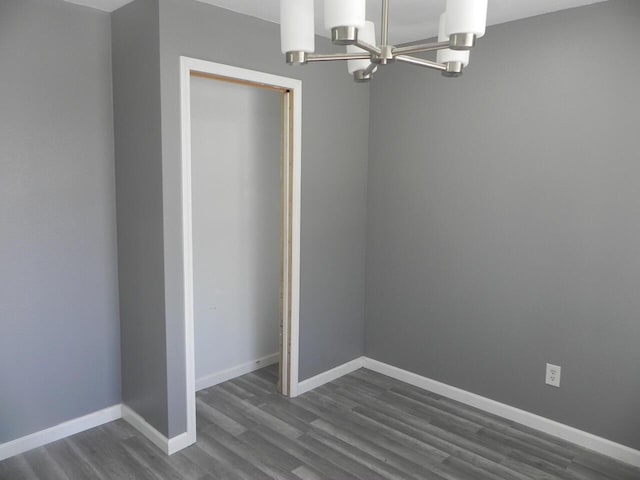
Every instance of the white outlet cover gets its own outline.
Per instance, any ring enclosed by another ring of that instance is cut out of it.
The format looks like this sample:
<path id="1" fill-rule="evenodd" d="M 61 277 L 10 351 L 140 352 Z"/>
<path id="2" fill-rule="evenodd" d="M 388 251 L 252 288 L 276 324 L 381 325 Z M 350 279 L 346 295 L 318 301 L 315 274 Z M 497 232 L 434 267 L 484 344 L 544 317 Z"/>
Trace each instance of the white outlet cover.
<path id="1" fill-rule="evenodd" d="M 556 365 L 550 364 L 546 364 L 546 377 L 545 384 L 556 387 L 560 387 L 561 373 L 561 367 Z"/>

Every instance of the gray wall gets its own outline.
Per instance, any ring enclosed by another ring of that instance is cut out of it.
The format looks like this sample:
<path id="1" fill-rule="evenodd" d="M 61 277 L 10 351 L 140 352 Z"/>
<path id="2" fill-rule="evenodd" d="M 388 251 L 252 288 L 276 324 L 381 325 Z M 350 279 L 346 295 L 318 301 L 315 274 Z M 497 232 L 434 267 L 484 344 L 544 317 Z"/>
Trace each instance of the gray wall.
<path id="1" fill-rule="evenodd" d="M 0 5 L 0 63 L 6 67 L 0 77 L 0 265 L 0 383 L 0 443 L 123 401 L 170 437 L 185 431 L 181 277 L 178 56 L 182 54 L 304 79 L 301 373 L 302 380 L 362 354 L 369 87 L 351 84 L 343 65 L 288 68 L 279 53 L 278 26 L 198 3 L 163 0 L 139 0 L 112 15 L 114 73 L 123 379 L 121 397 L 115 223 L 109 15 L 60 2 L 4 0 Z M 381 71 L 372 86 L 366 351 L 367 355 L 638 448 L 640 444 L 638 364 L 640 244 L 636 124 L 638 65 L 629 60 L 630 50 L 603 45 L 636 45 L 640 39 L 638 2 L 619 0 L 491 28 L 472 57 L 472 66 L 461 80 L 449 81 L 419 69 L 398 65 Z M 543 386 L 544 362 L 563 365 L 562 389 Z M 615 71 L 595 68 L 603 58 Z"/>
<path id="2" fill-rule="evenodd" d="M 142 416 L 164 435 L 168 433 L 167 396 L 167 371 L 164 296 L 162 180 L 162 163 L 160 113 L 159 12 L 157 0 L 138 0 L 112 13 L 113 70 L 118 234 L 118 247 L 122 364 L 122 401 Z"/>
<path id="3" fill-rule="evenodd" d="M 343 64 L 291 68 L 286 65 L 280 52 L 278 25 L 262 21 L 193 1 L 175 0 L 160 0 L 160 31 L 161 59 L 165 273 L 169 410 L 169 429 L 171 436 L 185 431 L 184 343 L 181 241 L 179 56 L 183 55 L 303 79 L 303 132 L 302 187 L 300 378 L 302 380 L 359 356 L 363 353 L 366 198 L 369 101 L 368 86 L 353 84 Z M 329 43 L 319 39 L 319 48 Z"/>
<path id="4" fill-rule="evenodd" d="M 1 0 L 0 9 L 0 232 L 0 444 L 120 402 L 120 375 L 114 179 L 109 15 L 69 4 L 40 0 Z"/>
<path id="5" fill-rule="evenodd" d="M 238 366 L 249 364 L 279 351 L 280 232 L 281 96 L 279 92 L 200 77 L 191 77 L 191 130 L 193 221 L 193 269 L 196 381 Z"/>
<path id="6" fill-rule="evenodd" d="M 418 69 L 397 65 L 381 72 L 372 87 L 368 213 L 366 351 L 368 356 L 640 449 L 640 319 L 640 224 L 638 119 L 640 67 L 631 46 L 640 44 L 640 1 L 614 1 L 492 27 L 472 55 L 471 65 L 463 78 L 451 81 Z M 563 366 L 562 388 L 544 386 L 545 362 Z"/>

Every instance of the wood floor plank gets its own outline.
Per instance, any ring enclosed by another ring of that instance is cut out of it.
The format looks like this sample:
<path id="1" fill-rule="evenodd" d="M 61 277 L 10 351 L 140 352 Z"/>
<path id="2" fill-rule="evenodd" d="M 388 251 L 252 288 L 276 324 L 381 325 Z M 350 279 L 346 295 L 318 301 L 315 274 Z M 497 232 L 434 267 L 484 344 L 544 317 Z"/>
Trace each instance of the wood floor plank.
<path id="1" fill-rule="evenodd" d="M 611 472 L 607 475 L 580 464 L 573 463 L 566 469 L 570 472 L 574 474 L 580 478 L 586 480 L 614 480 Z M 640 478 L 639 474 L 636 478 Z"/>
<path id="2" fill-rule="evenodd" d="M 274 378 L 273 382 L 277 384 L 279 372 L 279 364 L 276 362 L 261 369 L 259 370 L 270 373 Z"/>
<path id="3" fill-rule="evenodd" d="M 32 468 L 29 465 L 25 459 L 24 455 L 19 455 L 0 462 L 0 479 L 5 480 L 39 480 Z"/>
<path id="4" fill-rule="evenodd" d="M 353 389 L 362 391 L 376 397 L 381 395 L 387 391 L 387 389 L 369 382 L 364 381 L 355 376 L 351 375 L 347 375 L 340 378 L 335 381 L 336 384 L 347 387 Z"/>
<path id="5" fill-rule="evenodd" d="M 253 431 L 247 431 L 238 437 L 254 451 L 272 458 L 282 470 L 292 471 L 303 465 L 303 462 L 283 449 L 269 442 Z"/>
<path id="6" fill-rule="evenodd" d="M 320 472 L 328 479 L 345 479 L 351 475 L 347 472 L 299 442 L 298 439 L 294 441 L 276 432 L 274 432 L 264 427 L 260 426 L 253 431 L 264 440 L 270 443 L 294 457 L 298 459 L 302 464 L 307 465 Z"/>
<path id="7" fill-rule="evenodd" d="M 412 413 L 376 399 L 362 398 L 361 405 L 352 409 L 355 414 L 367 416 L 373 420 L 392 422 L 395 428 L 419 439 L 421 438 L 444 451 L 451 451 L 456 448 L 463 449 L 499 463 L 505 457 L 503 453 L 484 446 L 478 442 L 452 432 L 446 428 L 442 428 L 412 414 Z"/>
<path id="8" fill-rule="evenodd" d="M 309 422 L 301 420 L 294 415 L 286 408 L 284 408 L 276 404 L 270 402 L 264 404 L 260 407 L 263 411 L 284 422 L 303 434 L 309 430 Z"/>
<path id="9" fill-rule="evenodd" d="M 303 480 L 324 480 L 322 474 L 318 472 L 307 466 L 301 466 L 292 471 L 292 472 L 298 479 Z"/>
<path id="10" fill-rule="evenodd" d="M 358 406 L 362 405 L 362 399 L 370 398 L 375 402 L 377 398 L 339 386 L 339 385 L 330 384 L 326 384 L 314 390 L 315 393 L 329 397 L 343 405 L 346 409 L 350 410 Z M 349 395 L 345 395 L 345 391 L 349 393 Z"/>
<path id="11" fill-rule="evenodd" d="M 455 424 L 465 423 L 469 425 L 471 429 L 477 430 L 483 427 L 487 427 L 497 431 L 502 431 L 509 427 L 509 424 L 492 420 L 480 415 L 476 415 L 467 411 L 459 405 L 451 405 L 434 399 L 428 396 L 421 396 L 407 390 L 394 387 L 388 390 L 381 398 L 393 404 L 398 403 L 408 408 L 412 407 L 418 412 L 431 418 L 449 421 Z"/>
<path id="12" fill-rule="evenodd" d="M 560 478 L 548 472 L 546 472 L 527 463 L 524 463 L 516 459 L 510 457 L 506 457 L 501 464 L 515 471 L 517 471 L 531 478 L 538 480 L 561 480 Z M 595 480 L 586 478 L 582 480 Z M 601 478 L 600 480 L 606 480 Z"/>
<path id="13" fill-rule="evenodd" d="M 248 430 L 245 427 L 220 411 L 213 406 L 201 400 L 197 400 L 196 403 L 199 414 L 207 419 L 208 423 L 217 425 L 232 435 L 239 435 Z"/>
<path id="14" fill-rule="evenodd" d="M 384 478 L 392 480 L 412 478 L 421 480 L 432 477 L 429 470 L 425 469 L 418 465 L 401 459 L 390 452 L 382 457 L 377 455 L 366 447 L 362 450 L 362 444 L 355 445 L 344 441 L 324 431 L 312 431 L 306 436 L 328 446 L 343 456 L 347 456 L 353 460 L 361 463 L 370 470 L 372 470 Z"/>
<path id="15" fill-rule="evenodd" d="M 587 467 L 604 475 L 610 475 L 617 480 L 640 480 L 640 469 L 617 461 L 599 454 L 590 453 L 580 455 L 574 459 L 576 464 Z"/>
<path id="16" fill-rule="evenodd" d="M 447 453 L 431 445 L 409 436 L 399 431 L 391 429 L 356 414 L 346 414 L 342 412 L 336 412 L 326 409 L 321 404 L 315 403 L 314 396 L 308 396 L 306 401 L 309 408 L 317 408 L 322 415 L 320 419 L 312 422 L 312 425 L 325 431 L 335 430 L 334 434 L 347 438 L 351 442 L 362 441 L 369 442 L 373 441 L 380 445 L 384 445 L 389 450 L 407 459 L 415 461 L 419 464 L 421 459 L 432 461 L 439 461 L 447 457 Z"/>
<path id="17" fill-rule="evenodd" d="M 272 406 L 277 408 L 280 410 L 286 410 L 290 415 L 303 422 L 310 423 L 318 417 L 309 411 L 299 407 L 293 401 L 277 394 L 275 395 L 270 395 L 262 399 L 257 406 L 260 405 L 262 409 L 266 406 Z"/>
<path id="18" fill-rule="evenodd" d="M 126 422 L 119 420 L 0 462 L 0 480 L 583 480 L 640 480 L 640 469 L 516 423 L 369 370 L 361 369 L 293 399 L 284 398 L 276 393 L 278 365 L 272 365 L 196 393 L 197 443 L 170 457 L 166 456 Z"/>
<path id="19" fill-rule="evenodd" d="M 235 419 L 242 417 L 247 419 L 254 423 L 261 424 L 266 424 L 274 430 L 282 434 L 291 438 L 296 438 L 303 433 L 274 416 L 229 393 L 222 390 L 218 390 L 211 394 L 214 399 L 222 400 L 236 412 Z"/>
<path id="20" fill-rule="evenodd" d="M 256 450 L 249 444 L 244 442 L 241 438 L 231 435 L 214 425 L 204 429 L 204 434 L 223 445 L 230 451 L 242 459 L 251 458 L 251 465 L 269 477 L 275 479 L 286 478 L 290 473 L 290 469 L 279 462 L 280 456 L 272 456 L 261 450 Z"/>
<path id="21" fill-rule="evenodd" d="M 253 373 L 264 378 L 268 381 L 273 385 L 277 385 L 278 377 L 278 373 L 277 368 L 273 369 L 269 366 L 255 371 Z"/>
<path id="22" fill-rule="evenodd" d="M 496 416 L 461 403 L 444 397 L 437 397 L 429 392 L 415 388 L 409 385 L 394 386 L 389 390 L 433 407 L 477 423 L 483 426 L 499 430 L 512 426 L 514 422 L 501 417 Z"/>
<path id="23" fill-rule="evenodd" d="M 299 442 L 315 452 L 351 474 L 355 478 L 359 480 L 384 480 L 390 477 L 381 475 L 378 470 L 372 463 L 368 462 L 361 456 L 356 455 L 357 459 L 354 460 L 354 456 L 350 455 L 348 450 L 339 450 L 332 447 L 336 446 L 330 441 L 322 441 L 326 440 L 315 435 L 313 431 L 304 435 L 298 439 Z M 363 462 L 367 462 L 366 466 Z"/>
<path id="24" fill-rule="evenodd" d="M 233 385 L 255 396 L 260 396 L 267 395 L 271 393 L 275 393 L 275 388 L 271 389 L 265 388 L 261 385 L 251 381 L 249 381 L 243 377 L 239 377 L 223 384 L 219 387 L 224 388 L 229 384 Z"/>
<path id="25" fill-rule="evenodd" d="M 188 448 L 180 452 L 180 454 L 185 456 L 190 461 L 205 471 L 211 476 L 217 480 L 242 480 L 239 476 L 216 459 L 205 452 L 197 443 L 196 445 Z"/>
<path id="26" fill-rule="evenodd" d="M 203 434 L 198 437 L 199 448 L 216 460 L 228 471 L 233 473 L 243 480 L 274 480 L 274 477 L 268 475 L 252 464 L 251 459 L 245 459 L 235 453 L 209 435 Z"/>
<path id="27" fill-rule="evenodd" d="M 504 455 L 497 453 L 485 448 L 481 445 L 475 444 L 464 439 L 454 438 L 438 428 L 417 428 L 385 413 L 365 408 L 359 407 L 354 409 L 354 413 L 359 416 L 372 421 L 389 431 L 396 431 L 411 437 L 435 448 L 451 456 L 454 456 L 470 462 L 480 462 L 483 460 L 499 463 L 503 460 Z"/>
<path id="28" fill-rule="evenodd" d="M 210 475 L 210 471 L 204 469 L 197 463 L 193 461 L 187 456 L 184 454 L 189 450 L 198 448 L 195 444 L 185 449 L 170 456 L 168 460 L 175 470 L 181 473 L 185 479 L 196 479 L 201 480 L 205 477 Z"/>
<path id="29" fill-rule="evenodd" d="M 156 476 L 144 466 L 131 457 L 118 440 L 112 437 L 102 428 L 98 427 L 70 437 L 69 441 L 73 448 L 81 452 L 96 471 L 103 476 L 111 480 L 157 480 Z"/>
<path id="30" fill-rule="evenodd" d="M 236 408 L 235 402 L 231 401 L 226 397 L 220 395 L 220 390 L 212 389 L 207 392 L 205 396 L 197 400 L 197 402 L 200 400 L 222 413 L 247 430 L 251 430 L 260 424 L 255 420 L 243 414 L 242 410 Z"/>
<path id="31" fill-rule="evenodd" d="M 478 456 L 470 458 L 466 458 L 452 455 L 444 463 L 453 466 L 459 470 L 468 472 L 472 472 L 479 477 L 480 473 L 488 479 L 493 480 L 503 479 L 506 480 L 528 480 L 528 476 L 521 472 L 517 469 L 513 469 L 501 462 L 494 462 Z"/>
<path id="32" fill-rule="evenodd" d="M 573 473 L 566 468 L 545 460 L 532 454 L 519 450 L 514 450 L 509 455 L 509 457 L 522 463 L 530 466 L 547 474 L 563 480 L 578 480 L 579 476 Z"/>
<path id="33" fill-rule="evenodd" d="M 342 404 L 339 400 L 328 395 L 325 395 L 319 392 L 311 391 L 300 397 L 300 401 L 305 402 L 310 402 L 312 403 L 324 411 L 345 413 L 349 413 L 352 407 L 347 404 Z"/>
<path id="34" fill-rule="evenodd" d="M 256 372 L 252 372 L 240 378 L 245 380 L 253 385 L 258 385 L 265 390 L 270 393 L 277 393 L 277 388 L 276 384 L 268 378 L 266 378 L 257 371 Z"/>
<path id="35" fill-rule="evenodd" d="M 340 421 L 333 422 L 329 419 L 320 419 L 313 422 L 314 427 L 321 432 L 347 443 L 380 460 L 385 461 L 397 468 L 412 474 L 423 474 L 434 464 L 440 463 L 447 455 L 427 446 L 422 450 L 418 448 L 409 448 L 396 440 L 377 433 L 373 430 L 363 429 L 356 425 Z"/>
<path id="36" fill-rule="evenodd" d="M 573 457 L 569 458 L 565 457 L 562 453 L 556 453 L 548 449 L 541 448 L 537 445 L 527 442 L 509 435 L 487 429 L 483 429 L 477 433 L 480 439 L 487 438 L 512 448 L 512 450 L 521 451 L 558 466 L 564 469 L 572 462 Z"/>
<path id="37" fill-rule="evenodd" d="M 52 443 L 45 447 L 50 455 L 70 479 L 94 478 L 97 480 L 107 480 L 80 454 L 71 447 L 67 439 L 63 439 Z"/>
<path id="38" fill-rule="evenodd" d="M 103 424 L 103 428 L 116 438 L 120 440 L 125 440 L 133 437 L 138 436 L 138 432 L 129 423 L 122 419 L 120 419 L 109 423 L 104 425 Z"/>
<path id="39" fill-rule="evenodd" d="M 139 463 L 144 466 L 156 476 L 161 479 L 174 480 L 198 480 L 198 476 L 188 478 L 182 473 L 177 470 L 171 465 L 169 457 L 167 457 L 159 449 L 140 438 L 136 437 L 132 437 L 123 441 L 122 444 L 126 451 Z"/>
<path id="40" fill-rule="evenodd" d="M 37 478 L 43 479 L 62 480 L 70 480 L 65 472 L 51 457 L 48 453 L 45 447 L 40 447 L 24 454 L 25 459 L 32 469 Z"/>
<path id="41" fill-rule="evenodd" d="M 277 393 L 277 387 L 275 383 L 272 383 L 265 379 L 261 376 L 252 372 L 241 377 L 236 378 L 237 383 L 245 388 L 249 389 L 250 388 L 258 394 L 257 392 L 261 392 L 261 394 L 266 394 Z"/>
<path id="42" fill-rule="evenodd" d="M 247 390 L 236 383 L 230 382 L 226 382 L 217 386 L 217 387 L 221 389 L 226 390 L 238 397 L 239 397 L 245 400 L 252 398 L 256 396 L 253 392 Z"/>

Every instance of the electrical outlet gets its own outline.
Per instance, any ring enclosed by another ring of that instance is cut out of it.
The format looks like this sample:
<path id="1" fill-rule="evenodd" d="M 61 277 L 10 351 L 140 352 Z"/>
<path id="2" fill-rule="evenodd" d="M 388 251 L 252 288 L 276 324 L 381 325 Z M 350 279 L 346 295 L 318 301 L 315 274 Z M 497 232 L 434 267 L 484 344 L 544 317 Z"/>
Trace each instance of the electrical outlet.
<path id="1" fill-rule="evenodd" d="M 560 387 L 561 373 L 561 367 L 556 365 L 548 364 L 546 366 L 546 384 L 552 386 L 556 387 Z"/>

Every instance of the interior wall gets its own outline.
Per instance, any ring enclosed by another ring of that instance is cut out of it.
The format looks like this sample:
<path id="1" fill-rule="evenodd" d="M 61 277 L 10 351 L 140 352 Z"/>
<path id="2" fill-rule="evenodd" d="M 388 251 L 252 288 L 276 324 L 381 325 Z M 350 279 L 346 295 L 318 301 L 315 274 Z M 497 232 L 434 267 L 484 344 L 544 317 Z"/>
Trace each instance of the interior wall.
<path id="1" fill-rule="evenodd" d="M 194 294 L 195 356 L 196 380 L 279 353 L 280 225 L 281 101 L 280 92 L 199 77 L 191 77 L 191 102 Z"/>
<path id="2" fill-rule="evenodd" d="M 491 27 L 474 52 L 464 77 L 453 80 L 401 64 L 380 71 L 372 85 L 369 171 L 366 353 L 370 357 L 555 420 L 635 448 L 640 448 L 639 398 L 640 278 L 640 164 L 638 160 L 639 63 L 631 60 L 629 46 L 640 44 L 640 2 L 632 0 L 613 1 Z M 544 385 L 545 362 L 563 366 L 560 389 Z"/>
<path id="3" fill-rule="evenodd" d="M 159 11 L 157 0 L 137 0 L 112 13 L 113 71 L 118 244 L 122 369 L 122 402 L 134 410 L 164 435 L 168 435 L 166 335 L 164 297 L 162 166 L 160 110 Z"/>
<path id="4" fill-rule="evenodd" d="M 160 0 L 160 55 L 161 61 L 165 279 L 169 421 L 170 437 L 186 431 L 185 376 L 181 212 L 179 55 L 184 55 L 303 80 L 302 197 L 301 249 L 300 364 L 300 381 L 358 357 L 364 352 L 364 306 L 369 97 L 369 86 L 353 83 L 343 63 L 292 68 L 286 65 L 280 50 L 280 26 L 190 0 Z M 317 51 L 327 51 L 330 42 L 317 36 Z"/>
<path id="5" fill-rule="evenodd" d="M 0 245 L 0 444 L 120 403 L 120 374 L 112 110 L 109 14 L 65 3 L 39 0 L 1 0 L 0 5 Z"/>

